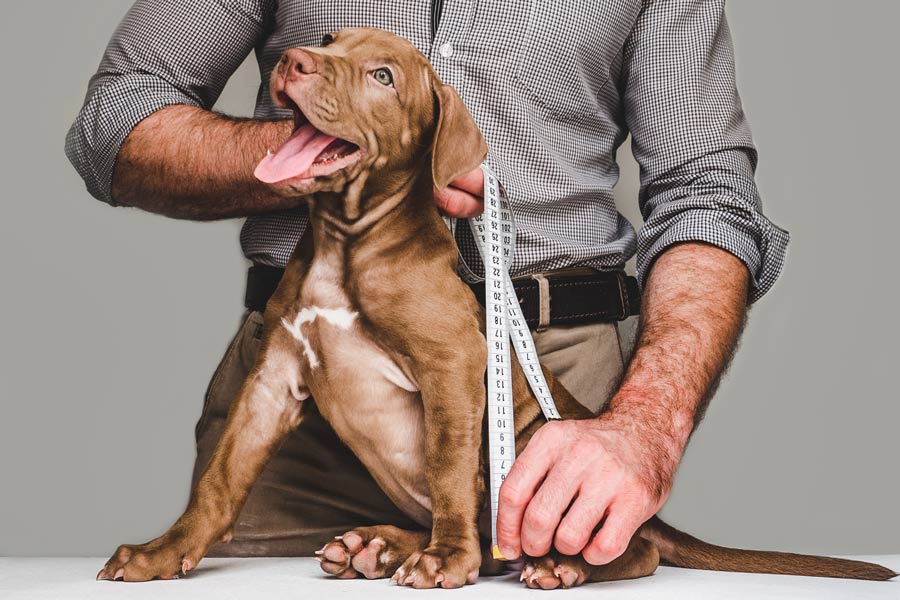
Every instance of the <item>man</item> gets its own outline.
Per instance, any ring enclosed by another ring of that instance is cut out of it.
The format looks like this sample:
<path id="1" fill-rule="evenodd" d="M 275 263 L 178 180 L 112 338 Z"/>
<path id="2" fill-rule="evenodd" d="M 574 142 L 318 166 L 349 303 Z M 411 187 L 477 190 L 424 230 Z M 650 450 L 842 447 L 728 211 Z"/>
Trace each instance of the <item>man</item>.
<path id="1" fill-rule="evenodd" d="M 288 114 L 273 107 L 266 89 L 269 73 L 287 47 L 318 44 L 325 33 L 349 26 L 378 26 L 408 38 L 430 58 L 441 78 L 459 91 L 488 140 L 491 163 L 510 196 L 519 227 L 512 275 L 545 274 L 576 266 L 614 272 L 637 251 L 639 279 L 644 290 L 639 339 L 627 371 L 623 366 L 614 322 L 554 326 L 554 313 L 567 307 L 551 304 L 550 325 L 535 334 L 542 360 L 584 404 L 603 411 L 595 421 L 550 423 L 535 436 L 503 484 L 498 529 L 504 556 L 542 555 L 552 547 L 602 565 L 622 553 L 635 529 L 665 503 L 679 459 L 736 344 L 749 303 L 761 297 L 780 273 L 788 236 L 763 217 L 753 174 L 757 159 L 735 87 L 732 51 L 722 0 L 609 0 L 572 6 L 543 0 L 482 2 L 301 2 L 297 0 L 138 0 L 115 33 L 67 140 L 66 151 L 96 198 L 179 218 L 202 220 L 248 216 L 240 238 L 245 255 L 258 267 L 248 286 L 248 315 L 212 380 L 197 430 L 198 450 L 195 478 L 212 452 L 229 404 L 252 363 L 257 346 L 268 278 L 276 280 L 305 225 L 304 201 L 282 185 L 264 185 L 252 177 L 254 165 L 292 132 Z M 363 524 L 414 525 L 395 509 L 321 418 L 313 413 L 273 460 L 248 499 L 231 545 L 214 550 L 221 555 L 308 554 L 333 535 Z M 227 79 L 253 48 L 263 77 L 254 120 L 234 119 L 209 112 Z M 614 153 L 630 131 L 641 174 L 640 205 L 645 221 L 638 234 L 615 210 L 612 189 L 618 175 Z M 446 213 L 466 217 L 480 212 L 481 173 L 472 172 L 435 200 Z M 478 263 L 470 238 L 460 237 L 461 252 L 471 266 Z"/>

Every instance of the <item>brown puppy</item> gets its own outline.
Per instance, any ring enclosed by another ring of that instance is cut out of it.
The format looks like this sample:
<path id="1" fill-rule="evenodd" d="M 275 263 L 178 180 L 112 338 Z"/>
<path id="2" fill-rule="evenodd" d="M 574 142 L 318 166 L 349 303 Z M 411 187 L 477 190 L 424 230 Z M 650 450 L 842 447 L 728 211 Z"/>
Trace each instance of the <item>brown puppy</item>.
<path id="1" fill-rule="evenodd" d="M 227 539 L 253 482 L 286 435 L 299 424 L 309 397 L 397 505 L 423 526 L 421 531 L 407 532 L 390 526 L 361 528 L 332 541 L 322 550 L 322 569 L 340 577 L 393 577 L 398 583 L 418 587 L 455 587 L 474 582 L 482 565 L 479 520 L 485 500 L 482 450 L 486 355 L 482 310 L 468 287 L 456 277 L 457 247 L 436 210 L 431 191 L 478 166 L 487 154 L 484 139 L 455 91 L 441 83 L 425 58 L 405 40 L 376 29 L 350 29 L 326 37 L 323 48 L 288 50 L 272 76 L 271 91 L 278 104 L 295 110 L 297 130 L 289 141 L 262 162 L 256 174 L 265 181 L 290 183 L 299 194 L 310 194 L 310 223 L 265 311 L 264 339 L 255 366 L 231 408 L 225 431 L 181 518 L 161 537 L 141 546 L 121 546 L 97 577 L 134 581 L 175 577 L 194 568 L 212 544 Z M 587 581 L 638 577 L 652 573 L 661 559 L 689 567 L 883 579 L 895 574 L 876 565 L 829 559 L 737 551 L 709 546 L 651 519 L 633 539 L 622 558 L 597 568 L 577 557 L 551 556 L 527 560 L 523 576 L 531 587 L 573 586 Z M 520 370 L 513 369 L 518 451 L 545 422 Z M 560 413 L 566 418 L 592 417 L 547 373 Z M 484 569 L 495 570 L 500 566 L 487 559 Z"/>

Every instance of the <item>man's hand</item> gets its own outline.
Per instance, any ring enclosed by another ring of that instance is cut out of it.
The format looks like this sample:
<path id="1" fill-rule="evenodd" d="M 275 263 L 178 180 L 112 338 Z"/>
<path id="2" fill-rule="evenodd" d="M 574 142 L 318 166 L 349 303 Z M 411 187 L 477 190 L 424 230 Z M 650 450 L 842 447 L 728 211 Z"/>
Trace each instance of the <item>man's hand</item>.
<path id="1" fill-rule="evenodd" d="M 544 556 L 553 546 L 561 553 L 572 556 L 582 553 L 587 562 L 597 565 L 609 563 L 623 553 L 637 528 L 659 510 L 669 494 L 672 479 L 681 451 L 675 441 L 649 438 L 630 424 L 608 413 L 595 420 L 551 422 L 539 429 L 512 467 L 500 491 L 500 508 L 497 525 L 499 546 L 505 558 L 515 558 L 523 552 L 531 556 Z M 595 536 L 591 534 L 602 521 L 602 526 Z"/>
<path id="2" fill-rule="evenodd" d="M 538 430 L 513 466 L 501 488 L 497 530 L 501 551 L 508 560 L 523 552 L 533 556 L 544 556 L 553 544 L 562 554 L 582 554 L 590 564 L 605 564 L 620 556 L 638 527 L 661 507 L 669 494 L 674 473 L 695 424 L 699 422 L 709 398 L 734 349 L 745 318 L 749 279 L 747 268 L 730 253 L 710 245 L 692 242 L 675 245 L 656 258 L 644 292 L 638 345 L 619 390 L 598 419 L 549 423 Z"/>
<path id="3" fill-rule="evenodd" d="M 440 211 L 448 216 L 458 218 L 469 218 L 483 214 L 484 203 L 483 198 L 484 183 L 483 172 L 479 167 L 459 177 L 451 182 L 449 186 L 442 192 L 434 190 L 435 201 Z"/>

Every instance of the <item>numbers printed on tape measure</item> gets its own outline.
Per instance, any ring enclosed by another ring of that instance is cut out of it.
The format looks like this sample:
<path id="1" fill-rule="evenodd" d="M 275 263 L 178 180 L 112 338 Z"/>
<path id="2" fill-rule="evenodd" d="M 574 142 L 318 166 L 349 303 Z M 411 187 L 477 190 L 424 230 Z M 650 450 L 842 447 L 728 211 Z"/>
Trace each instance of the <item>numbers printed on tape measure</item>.
<path id="1" fill-rule="evenodd" d="M 491 515 L 492 519 L 492 545 L 494 558 L 501 558 L 497 545 L 496 523 L 500 487 L 515 459 L 515 445 L 510 348 L 510 339 L 531 388 L 548 420 L 560 418 L 542 371 L 530 332 L 521 311 L 509 272 L 515 235 L 514 223 L 511 212 L 501 197 L 496 177 L 486 165 L 482 165 L 485 184 L 484 194 L 485 208 L 483 215 L 468 220 L 485 266 L 486 324 L 489 353 L 487 369 L 487 414 L 497 416 L 488 419 Z"/>

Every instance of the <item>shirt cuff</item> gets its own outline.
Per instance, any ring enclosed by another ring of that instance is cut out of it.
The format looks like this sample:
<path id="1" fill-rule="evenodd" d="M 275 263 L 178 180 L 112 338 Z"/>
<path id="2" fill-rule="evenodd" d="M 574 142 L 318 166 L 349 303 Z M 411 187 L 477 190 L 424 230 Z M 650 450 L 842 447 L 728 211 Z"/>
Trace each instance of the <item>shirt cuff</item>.
<path id="1" fill-rule="evenodd" d="M 704 242 L 728 251 L 743 262 L 751 275 L 751 291 L 749 300 L 751 304 L 763 296 L 772 286 L 782 272 L 789 240 L 789 233 L 774 224 L 758 211 L 734 210 L 740 204 L 725 201 L 726 208 L 690 208 L 682 210 L 669 211 L 668 218 L 651 217 L 639 233 L 637 260 L 637 275 L 640 286 L 644 286 L 654 260 L 666 249 L 676 244 L 686 242 Z M 709 203 L 709 199 L 704 199 L 699 204 Z"/>
<path id="2" fill-rule="evenodd" d="M 65 148 L 66 153 L 73 165 L 84 180 L 89 193 L 96 198 L 112 205 L 117 205 L 111 194 L 112 180 L 116 162 L 122 143 L 137 124 L 151 114 L 165 107 L 178 104 L 201 106 L 198 102 L 190 96 L 179 91 L 163 79 L 146 73 L 131 73 L 113 77 L 108 82 L 100 83 L 86 103 L 67 134 Z"/>

